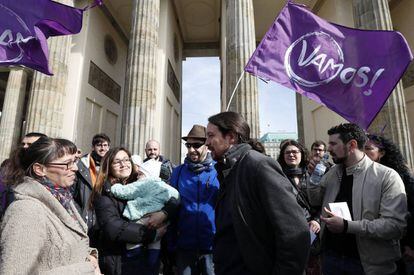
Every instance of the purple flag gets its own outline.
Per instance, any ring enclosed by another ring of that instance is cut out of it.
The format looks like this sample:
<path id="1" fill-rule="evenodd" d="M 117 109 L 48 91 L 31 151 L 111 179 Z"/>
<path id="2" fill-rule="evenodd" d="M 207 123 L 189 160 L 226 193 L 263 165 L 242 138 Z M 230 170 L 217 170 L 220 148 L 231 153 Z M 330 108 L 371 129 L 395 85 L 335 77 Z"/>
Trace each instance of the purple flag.
<path id="1" fill-rule="evenodd" d="M 82 16 L 84 10 L 71 7 L 55 2 L 48 0 L 0 0 L 0 66 L 17 65 L 23 65 L 39 71 L 46 74 L 51 75 L 51 71 L 48 65 L 48 50 L 46 38 L 52 36 L 75 34 L 80 32 L 82 25 Z"/>
<path id="2" fill-rule="evenodd" d="M 371 123 L 384 104 L 413 58 L 407 42 L 400 33 L 393 31 L 373 31 L 354 29 L 330 23 L 318 17 L 301 5 L 294 4 L 289 1 L 280 13 L 253 54 L 245 68 L 247 72 L 266 80 L 272 80 L 294 90 L 303 95 L 326 106 L 348 120 L 357 124 L 366 129 Z"/>

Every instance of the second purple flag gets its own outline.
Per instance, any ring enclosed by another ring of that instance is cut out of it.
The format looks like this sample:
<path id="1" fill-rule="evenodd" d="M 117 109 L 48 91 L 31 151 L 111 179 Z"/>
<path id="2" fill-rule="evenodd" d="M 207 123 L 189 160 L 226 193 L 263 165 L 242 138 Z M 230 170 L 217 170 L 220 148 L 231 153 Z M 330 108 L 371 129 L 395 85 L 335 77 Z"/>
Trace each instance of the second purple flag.
<path id="1" fill-rule="evenodd" d="M 400 33 L 393 31 L 373 31 L 354 29 L 330 23 L 318 17 L 301 5 L 294 4 L 289 1 L 283 9 L 270 28 L 245 67 L 245 71 L 266 80 L 271 80 L 292 89 L 305 96 L 326 106 L 349 121 L 357 124 L 366 129 L 371 123 L 384 104 L 413 58 L 411 51 L 405 39 Z"/>

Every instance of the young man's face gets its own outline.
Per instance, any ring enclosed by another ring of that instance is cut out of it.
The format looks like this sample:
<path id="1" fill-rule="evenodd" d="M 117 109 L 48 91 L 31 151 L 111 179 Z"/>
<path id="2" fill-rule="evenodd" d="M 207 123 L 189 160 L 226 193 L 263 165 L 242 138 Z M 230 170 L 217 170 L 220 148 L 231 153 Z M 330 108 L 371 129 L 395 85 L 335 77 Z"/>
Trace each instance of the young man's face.
<path id="1" fill-rule="evenodd" d="M 313 146 L 312 151 L 312 156 L 317 157 L 315 156 L 322 158 L 324 156 L 325 152 L 325 146 L 322 144 L 318 146 Z"/>
<path id="2" fill-rule="evenodd" d="M 40 137 L 41 136 L 32 136 L 28 137 L 23 137 L 22 141 L 21 142 L 21 146 L 26 149 L 33 143 L 37 141 Z"/>
<path id="3" fill-rule="evenodd" d="M 229 150 L 232 145 L 232 143 L 231 138 L 229 134 L 224 136 L 216 125 L 209 123 L 208 122 L 207 129 L 207 137 L 206 144 L 208 148 L 211 152 L 212 158 L 217 161 L 223 159 L 224 154 Z"/>
<path id="4" fill-rule="evenodd" d="M 347 159 L 349 155 L 349 150 L 347 147 L 340 138 L 340 134 L 334 134 L 329 136 L 329 141 L 328 150 L 335 164 L 337 164 L 344 163 Z"/>
<path id="5" fill-rule="evenodd" d="M 104 157 L 107 152 L 108 152 L 110 147 L 108 142 L 106 141 L 101 141 L 93 146 L 93 151 L 95 151 L 100 157 Z"/>

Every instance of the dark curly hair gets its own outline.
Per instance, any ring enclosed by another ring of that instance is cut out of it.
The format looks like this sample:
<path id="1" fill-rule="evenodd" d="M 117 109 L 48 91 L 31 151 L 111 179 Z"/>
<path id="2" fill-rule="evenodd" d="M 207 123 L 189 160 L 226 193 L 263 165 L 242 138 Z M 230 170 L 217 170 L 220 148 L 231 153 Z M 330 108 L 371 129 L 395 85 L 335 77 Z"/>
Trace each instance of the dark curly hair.
<path id="1" fill-rule="evenodd" d="M 353 139 L 357 141 L 358 149 L 363 150 L 366 142 L 367 141 L 367 137 L 365 131 L 360 127 L 356 124 L 352 123 L 345 123 L 335 126 L 328 130 L 328 135 L 330 136 L 338 133 L 340 138 L 344 144 L 349 142 L 349 141 Z"/>
<path id="2" fill-rule="evenodd" d="M 279 158 L 278 156 L 278 161 L 282 167 L 284 169 L 288 168 L 288 166 L 285 161 L 284 157 L 284 153 L 289 145 L 295 146 L 296 147 L 300 150 L 301 154 L 301 162 L 299 163 L 299 167 L 302 168 L 307 167 L 308 163 L 308 152 L 305 146 L 304 146 L 300 143 L 294 140 L 290 139 L 286 140 L 284 140 L 282 144 L 281 143 Z"/>
<path id="3" fill-rule="evenodd" d="M 379 163 L 383 164 L 383 165 L 393 169 L 400 175 L 404 183 L 406 184 L 410 182 L 414 184 L 413 176 L 407 164 L 406 160 L 402 154 L 398 146 L 390 140 L 384 137 L 378 135 L 370 134 L 367 138 L 378 147 L 379 151 L 383 153 L 383 155 L 380 159 Z"/>

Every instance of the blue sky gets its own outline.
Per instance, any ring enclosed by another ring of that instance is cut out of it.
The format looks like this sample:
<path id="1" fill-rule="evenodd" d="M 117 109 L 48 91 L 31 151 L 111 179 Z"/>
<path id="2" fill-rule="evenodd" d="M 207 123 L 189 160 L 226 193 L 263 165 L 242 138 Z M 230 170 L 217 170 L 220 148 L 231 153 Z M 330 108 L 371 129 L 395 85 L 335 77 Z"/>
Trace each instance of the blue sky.
<path id="1" fill-rule="evenodd" d="M 183 63 L 183 87 L 182 132 L 185 136 L 191 128 L 193 124 L 207 125 L 207 117 L 220 112 L 220 60 L 216 57 L 209 58 L 188 58 Z M 280 131 L 297 132 L 295 96 L 295 92 L 272 82 L 266 83 L 258 79 L 259 87 L 259 108 L 260 130 L 261 135 L 274 131 Z"/>

